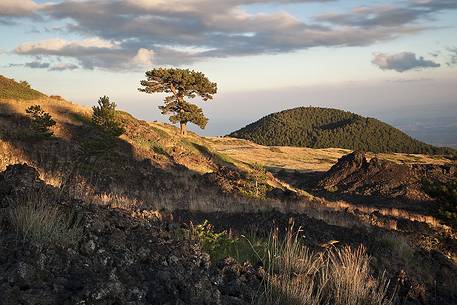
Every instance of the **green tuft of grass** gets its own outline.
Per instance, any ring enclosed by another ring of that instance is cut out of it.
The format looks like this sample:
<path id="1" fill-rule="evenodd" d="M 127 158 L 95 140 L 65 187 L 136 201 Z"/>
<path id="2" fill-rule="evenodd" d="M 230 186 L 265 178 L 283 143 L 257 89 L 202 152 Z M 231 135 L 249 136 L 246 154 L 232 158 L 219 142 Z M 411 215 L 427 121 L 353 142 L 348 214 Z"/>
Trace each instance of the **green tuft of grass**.
<path id="1" fill-rule="evenodd" d="M 57 244 L 63 246 L 72 245 L 78 242 L 82 236 L 82 227 L 77 216 L 72 213 L 70 213 L 54 203 L 46 202 L 40 198 L 30 198 L 25 202 L 19 204 L 10 210 L 9 217 L 11 224 L 16 230 L 21 239 L 24 240 L 38 243 L 43 245 L 48 244 Z"/>

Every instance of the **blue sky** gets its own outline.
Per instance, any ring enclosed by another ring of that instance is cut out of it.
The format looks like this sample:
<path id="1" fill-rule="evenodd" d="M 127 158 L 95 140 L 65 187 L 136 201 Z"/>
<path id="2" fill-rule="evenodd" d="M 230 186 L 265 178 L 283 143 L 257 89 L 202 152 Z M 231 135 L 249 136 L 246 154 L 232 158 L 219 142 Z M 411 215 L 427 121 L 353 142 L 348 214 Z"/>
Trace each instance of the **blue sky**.
<path id="1" fill-rule="evenodd" d="M 435 129 L 448 134 L 457 133 L 457 128 L 450 116 L 457 107 L 457 0 L 353 1 L 245 0 L 112 0 L 61 1 L 0 0 L 0 74 L 29 82 L 35 87 L 49 94 L 59 94 L 74 102 L 92 106 L 101 95 L 108 95 L 122 108 L 147 120 L 164 120 L 157 108 L 164 96 L 141 95 L 136 89 L 146 70 L 160 66 L 186 67 L 202 71 L 213 81 L 218 83 L 219 91 L 214 100 L 204 104 L 196 101 L 208 115 L 210 122 L 203 134 L 225 134 L 270 112 L 303 105 L 336 107 L 383 119 L 429 142 L 440 144 L 457 144 L 452 135 L 441 139 L 423 130 L 435 122 L 443 123 Z"/>

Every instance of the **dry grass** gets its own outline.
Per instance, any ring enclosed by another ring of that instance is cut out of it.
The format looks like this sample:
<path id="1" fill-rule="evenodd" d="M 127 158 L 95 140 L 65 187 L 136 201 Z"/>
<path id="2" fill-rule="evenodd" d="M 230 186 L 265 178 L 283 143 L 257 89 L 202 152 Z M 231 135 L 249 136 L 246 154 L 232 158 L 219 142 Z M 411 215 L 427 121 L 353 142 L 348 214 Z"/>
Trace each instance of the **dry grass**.
<path id="1" fill-rule="evenodd" d="M 325 171 L 335 164 L 340 157 L 351 152 L 350 150 L 337 148 L 318 149 L 297 147 L 277 146 L 274 147 L 262 146 L 246 140 L 224 137 L 212 137 L 207 138 L 214 149 L 219 152 L 223 153 L 240 162 L 252 164 L 257 163 L 272 170 L 279 170 L 318 171 Z M 367 153 L 367 160 L 376 156 L 381 159 L 403 164 L 441 164 L 450 163 L 450 160 L 437 156 L 432 156 L 416 154 L 386 153 L 377 154 Z"/>
<path id="2" fill-rule="evenodd" d="M 273 305 L 321 305 L 325 304 L 340 305 L 363 305 L 367 304 L 378 305 L 393 305 L 393 296 L 388 295 L 389 282 L 383 274 L 380 278 L 375 278 L 371 275 L 370 264 L 370 258 L 362 246 L 356 249 L 346 247 L 342 249 L 332 249 L 324 253 L 316 254 L 311 251 L 299 241 L 298 234 L 294 234 L 289 231 L 284 240 L 279 240 L 277 234 L 273 234 L 270 240 L 265 261 L 267 268 L 267 278 L 264 291 L 259 298 L 258 304 Z"/>
<path id="3" fill-rule="evenodd" d="M 39 244 L 52 244 L 67 245 L 77 243 L 82 236 L 82 229 L 76 216 L 66 211 L 54 203 L 47 202 L 38 194 L 28 194 L 27 200 L 18 204 L 10 210 L 9 217 L 11 223 L 16 230 L 19 236 L 24 240 L 35 242 Z"/>
<path id="4" fill-rule="evenodd" d="M 84 123 L 80 120 L 88 120 L 91 115 L 91 109 L 88 107 L 84 107 L 67 101 L 62 99 L 56 99 L 44 97 L 44 98 L 33 100 L 23 100 L 19 101 L 11 100 L 0 100 L 0 112 L 7 114 L 22 115 L 26 115 L 25 109 L 33 105 L 40 105 L 45 112 L 48 112 L 57 123 L 57 124 L 50 129 L 54 132 L 54 136 L 66 139 L 70 137 L 69 132 L 63 127 L 66 125 L 80 125 Z"/>

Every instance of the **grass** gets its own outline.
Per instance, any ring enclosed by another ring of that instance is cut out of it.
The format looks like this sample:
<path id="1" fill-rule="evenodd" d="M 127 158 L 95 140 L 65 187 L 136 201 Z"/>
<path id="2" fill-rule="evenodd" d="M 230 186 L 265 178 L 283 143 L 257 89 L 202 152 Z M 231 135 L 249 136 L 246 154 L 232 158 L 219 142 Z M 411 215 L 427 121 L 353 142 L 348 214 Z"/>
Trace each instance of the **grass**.
<path id="1" fill-rule="evenodd" d="M 388 292 L 389 283 L 384 274 L 377 278 L 372 276 L 372 271 L 370 267 L 370 257 L 362 245 L 356 248 L 344 247 L 339 249 L 334 248 L 321 252 L 312 252 L 300 239 L 300 230 L 296 231 L 290 228 L 282 238 L 276 229 L 268 238 L 259 238 L 254 235 L 248 238 L 244 237 L 234 237 L 226 231 L 216 233 L 206 220 L 203 224 L 191 227 L 189 233 L 191 238 L 198 241 L 204 250 L 210 254 L 212 260 L 216 261 L 229 256 L 236 258 L 240 263 L 247 261 L 254 265 L 262 264 L 266 270 L 261 288 L 254 303 L 260 305 L 322 305 L 326 304 L 343 305 L 392 305 L 394 296 Z"/>
<path id="2" fill-rule="evenodd" d="M 381 244 L 386 248 L 391 250 L 394 257 L 400 258 L 405 265 L 408 266 L 412 264 L 414 256 L 414 248 L 411 246 L 406 238 L 398 234 L 391 232 L 389 232 L 384 234 L 381 240 Z"/>
<path id="3" fill-rule="evenodd" d="M 76 216 L 66 211 L 61 207 L 54 203 L 47 202 L 38 194 L 33 195 L 29 194 L 27 200 L 18 204 L 10 210 L 9 217 L 11 223 L 22 240 L 34 242 L 41 244 L 58 244 L 63 246 L 77 243 L 82 238 L 82 229 Z"/>
<path id="4" fill-rule="evenodd" d="M 259 304 L 274 305 L 318 305 L 323 304 L 346 305 L 363 305 L 367 304 L 380 305 L 388 305 L 393 304 L 393 297 L 388 295 L 389 282 L 384 275 L 378 278 L 371 276 L 370 259 L 362 245 L 355 249 L 345 247 L 340 249 L 334 248 L 325 252 L 315 253 L 300 242 L 298 233 L 289 230 L 284 239 L 280 239 L 275 232 L 270 238 L 264 263 L 267 268 L 267 279 L 264 286 L 264 290 L 259 299 Z"/>
<path id="5" fill-rule="evenodd" d="M 351 152 L 350 150 L 337 148 L 318 149 L 299 147 L 271 147 L 259 145 L 246 140 L 230 138 L 231 137 L 212 137 L 207 139 L 215 151 L 222 153 L 227 156 L 236 161 L 251 164 L 258 163 L 267 168 L 279 170 L 283 169 L 287 170 L 310 171 L 325 171 L 335 164 L 340 157 Z M 376 154 L 379 159 L 391 161 L 396 163 L 407 164 L 443 164 L 451 162 L 450 160 L 442 157 L 416 154 L 386 153 Z M 375 156 L 373 153 L 368 153 L 366 158 L 370 159 Z"/>
<path id="6" fill-rule="evenodd" d="M 13 79 L 6 78 L 0 75 L 0 99 L 28 100 L 36 99 L 44 97 L 45 95 L 31 88 L 27 82 L 18 82 Z"/>

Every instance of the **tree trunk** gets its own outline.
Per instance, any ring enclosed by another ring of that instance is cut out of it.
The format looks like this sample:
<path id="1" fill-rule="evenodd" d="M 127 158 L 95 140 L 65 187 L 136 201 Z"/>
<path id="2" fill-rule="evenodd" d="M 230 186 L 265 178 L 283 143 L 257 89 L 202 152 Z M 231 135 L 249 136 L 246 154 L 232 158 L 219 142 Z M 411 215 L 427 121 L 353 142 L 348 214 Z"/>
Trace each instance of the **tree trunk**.
<path id="1" fill-rule="evenodd" d="M 180 122 L 180 125 L 181 135 L 185 136 L 186 134 L 187 136 L 187 123 L 185 122 Z"/>

